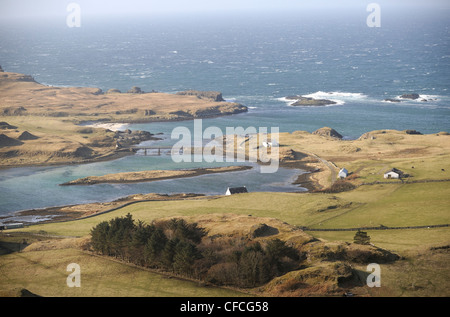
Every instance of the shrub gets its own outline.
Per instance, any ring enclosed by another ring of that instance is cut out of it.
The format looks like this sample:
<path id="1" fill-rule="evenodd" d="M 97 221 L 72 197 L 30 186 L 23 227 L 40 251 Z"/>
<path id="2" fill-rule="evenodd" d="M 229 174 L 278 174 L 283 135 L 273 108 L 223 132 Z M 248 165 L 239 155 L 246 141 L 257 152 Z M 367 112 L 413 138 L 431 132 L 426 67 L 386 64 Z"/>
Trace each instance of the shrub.
<path id="1" fill-rule="evenodd" d="M 355 235 L 354 238 L 354 243 L 364 245 L 369 245 L 370 243 L 370 236 L 367 235 L 367 232 L 365 232 L 358 230 Z"/>

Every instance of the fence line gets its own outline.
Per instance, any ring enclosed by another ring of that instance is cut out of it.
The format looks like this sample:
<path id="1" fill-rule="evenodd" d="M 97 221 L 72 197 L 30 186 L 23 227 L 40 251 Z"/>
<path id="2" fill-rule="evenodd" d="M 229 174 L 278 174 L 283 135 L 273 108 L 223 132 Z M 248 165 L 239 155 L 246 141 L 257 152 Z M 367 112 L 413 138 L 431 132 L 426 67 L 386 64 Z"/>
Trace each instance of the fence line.
<path id="1" fill-rule="evenodd" d="M 298 227 L 298 228 L 304 231 L 351 231 L 372 230 L 393 230 L 414 229 L 425 229 L 432 228 L 449 227 L 450 225 L 450 224 L 443 224 L 439 225 L 429 225 L 417 226 L 395 227 L 389 227 L 381 225 L 376 227 L 370 227 L 348 228 L 318 228 Z"/>

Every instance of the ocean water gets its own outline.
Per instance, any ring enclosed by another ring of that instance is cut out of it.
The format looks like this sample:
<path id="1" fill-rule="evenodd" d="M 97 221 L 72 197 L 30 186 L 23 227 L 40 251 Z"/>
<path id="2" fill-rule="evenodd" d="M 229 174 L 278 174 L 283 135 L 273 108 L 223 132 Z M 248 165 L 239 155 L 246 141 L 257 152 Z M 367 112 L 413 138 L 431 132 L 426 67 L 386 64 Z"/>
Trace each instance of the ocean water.
<path id="1" fill-rule="evenodd" d="M 312 131 L 325 126 L 332 127 L 347 138 L 353 139 L 368 131 L 382 129 L 414 129 L 424 133 L 450 132 L 450 24 L 446 14 L 434 11 L 384 14 L 381 28 L 369 28 L 366 24 L 367 11 L 349 14 L 320 16 L 294 13 L 276 16 L 236 15 L 182 18 L 143 18 L 127 19 L 85 18 L 80 28 L 68 28 L 63 21 L 55 21 L 2 24 L 0 31 L 0 64 L 5 71 L 29 74 L 43 84 L 58 86 L 86 86 L 125 91 L 135 85 L 146 91 L 176 92 L 189 89 L 221 91 L 225 99 L 241 103 L 249 107 L 249 113 L 203 120 L 203 127 L 216 126 L 225 131 L 225 127 L 278 127 L 281 132 L 301 130 Z M 114 161 L 63 167 L 19 168 L 0 171 L 0 215 L 20 210 L 84 202 L 107 201 L 133 193 L 150 192 L 169 193 L 188 192 L 223 193 L 228 185 L 245 185 L 253 190 L 270 191 L 294 190 L 289 183 L 295 173 L 282 169 L 272 175 L 263 175 L 255 169 L 251 172 L 210 175 L 196 178 L 139 184 L 60 187 L 61 182 L 85 176 L 144 169 L 185 168 L 192 166 L 176 165 L 167 157 L 145 157 L 138 155 Z M 303 95 L 334 100 L 338 104 L 324 107 L 293 107 L 283 98 L 290 95 Z M 168 135 L 177 126 L 192 126 L 192 122 L 171 122 L 167 123 L 135 124 L 128 127 Z M 419 93 L 421 99 L 395 103 L 383 101 L 407 93 Z"/>

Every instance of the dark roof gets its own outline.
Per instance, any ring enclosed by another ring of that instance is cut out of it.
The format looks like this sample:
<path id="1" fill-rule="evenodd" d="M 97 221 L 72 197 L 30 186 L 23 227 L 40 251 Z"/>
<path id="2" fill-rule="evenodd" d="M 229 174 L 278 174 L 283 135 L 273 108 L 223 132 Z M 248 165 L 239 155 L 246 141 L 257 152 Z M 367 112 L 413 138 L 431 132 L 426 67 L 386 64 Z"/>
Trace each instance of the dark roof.
<path id="1" fill-rule="evenodd" d="M 231 194 L 243 193 L 247 193 L 248 192 L 245 186 L 243 187 L 229 187 L 228 190 L 229 190 Z"/>
<path id="2" fill-rule="evenodd" d="M 395 168 L 393 168 L 390 170 L 385 172 L 385 174 L 390 172 L 394 172 L 400 175 L 404 173 L 402 171 Z"/>

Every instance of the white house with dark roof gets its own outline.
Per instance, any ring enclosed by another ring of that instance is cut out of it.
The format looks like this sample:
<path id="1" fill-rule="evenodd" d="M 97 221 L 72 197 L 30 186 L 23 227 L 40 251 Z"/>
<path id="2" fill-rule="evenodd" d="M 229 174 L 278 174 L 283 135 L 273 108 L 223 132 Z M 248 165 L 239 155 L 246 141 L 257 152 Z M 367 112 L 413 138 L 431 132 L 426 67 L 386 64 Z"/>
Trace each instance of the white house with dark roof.
<path id="1" fill-rule="evenodd" d="M 346 178 L 348 175 L 348 170 L 344 168 L 343 168 L 339 171 L 338 176 L 341 180 L 342 179 Z"/>
<path id="2" fill-rule="evenodd" d="M 390 170 L 385 172 L 384 174 L 384 178 L 387 179 L 398 179 L 402 177 L 404 173 L 402 171 L 395 168 L 393 168 Z"/>
<path id="3" fill-rule="evenodd" d="M 226 191 L 225 195 L 229 195 L 243 193 L 248 193 L 247 189 L 244 185 L 243 187 L 228 187 L 227 191 Z"/>

